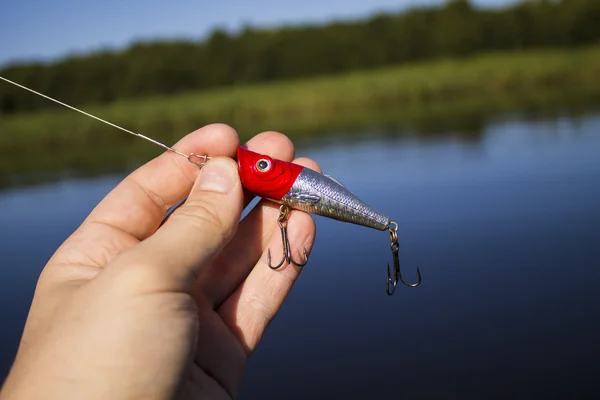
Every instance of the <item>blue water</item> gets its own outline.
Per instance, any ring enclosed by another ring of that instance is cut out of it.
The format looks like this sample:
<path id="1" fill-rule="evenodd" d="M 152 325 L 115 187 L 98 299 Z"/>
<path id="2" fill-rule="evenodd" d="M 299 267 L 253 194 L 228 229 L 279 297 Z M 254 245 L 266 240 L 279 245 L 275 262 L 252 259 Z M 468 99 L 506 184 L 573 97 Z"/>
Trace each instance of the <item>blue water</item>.
<path id="1" fill-rule="evenodd" d="M 422 270 L 423 282 L 419 288 L 400 287 L 392 298 L 385 294 L 386 263 L 392 260 L 386 233 L 316 217 L 318 238 L 308 265 L 250 361 L 240 398 L 362 398 L 443 396 L 448 397 L 542 397 L 580 394 L 600 390 L 600 262 L 600 114 L 581 117 L 530 122 L 514 117 L 489 122 L 479 138 L 463 139 L 452 136 L 423 139 L 412 135 L 394 138 L 375 132 L 365 133 L 362 140 L 349 143 L 336 136 L 303 145 L 297 153 L 317 160 L 326 173 L 332 174 L 363 199 L 399 222 L 402 266 L 408 280 L 414 280 L 416 265 Z M 0 192 L 0 319 L 1 323 L 0 376 L 4 377 L 14 355 L 38 274 L 50 255 L 122 176 L 110 176 L 97 179 L 71 180 Z"/>

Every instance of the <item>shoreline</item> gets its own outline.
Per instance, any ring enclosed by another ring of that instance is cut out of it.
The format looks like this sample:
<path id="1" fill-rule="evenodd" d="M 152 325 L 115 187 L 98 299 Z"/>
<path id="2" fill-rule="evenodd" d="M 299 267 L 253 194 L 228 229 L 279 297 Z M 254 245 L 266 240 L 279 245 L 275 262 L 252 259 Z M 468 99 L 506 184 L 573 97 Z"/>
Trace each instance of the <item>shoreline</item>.
<path id="1" fill-rule="evenodd" d="M 433 135 L 451 131 L 468 136 L 475 133 L 482 122 L 494 116 L 508 113 L 543 114 L 567 113 L 596 108 L 600 103 L 600 45 L 578 49 L 533 51 L 518 53 L 490 53 L 462 59 L 451 59 L 317 78 L 238 87 L 166 97 L 158 97 L 85 107 L 86 111 L 129 129 L 171 144 L 187 133 L 201 126 L 216 122 L 226 123 L 238 130 L 242 142 L 260 131 L 277 130 L 300 142 L 332 132 L 346 132 L 350 141 L 354 133 L 383 129 L 401 134 L 408 131 L 422 135 Z M 13 180 L 24 175 L 72 170 L 91 173 L 116 170 L 151 158 L 160 153 L 159 148 L 71 110 L 58 109 L 50 111 L 14 114 L 0 118 L 0 174 Z"/>

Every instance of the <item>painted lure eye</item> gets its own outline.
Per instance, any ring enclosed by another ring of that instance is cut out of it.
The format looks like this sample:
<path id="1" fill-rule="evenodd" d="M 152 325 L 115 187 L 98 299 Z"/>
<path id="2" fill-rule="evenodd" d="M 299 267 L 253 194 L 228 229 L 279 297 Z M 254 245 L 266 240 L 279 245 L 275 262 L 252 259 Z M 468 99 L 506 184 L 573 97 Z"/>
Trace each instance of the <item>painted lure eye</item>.
<path id="1" fill-rule="evenodd" d="M 256 166 L 256 167 L 259 171 L 264 172 L 268 171 L 270 169 L 271 165 L 270 161 L 266 159 L 261 159 L 257 161 Z"/>

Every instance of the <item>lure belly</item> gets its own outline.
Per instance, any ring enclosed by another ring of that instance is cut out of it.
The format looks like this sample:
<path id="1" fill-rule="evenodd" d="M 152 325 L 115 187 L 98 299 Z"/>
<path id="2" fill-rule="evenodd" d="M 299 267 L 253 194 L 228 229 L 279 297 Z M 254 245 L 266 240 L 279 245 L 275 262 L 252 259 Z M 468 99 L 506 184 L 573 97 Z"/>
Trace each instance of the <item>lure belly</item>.
<path id="1" fill-rule="evenodd" d="M 379 230 L 387 230 L 391 222 L 390 218 L 370 206 L 353 194 L 348 189 L 332 178 L 296 164 L 276 159 L 253 152 L 240 146 L 237 152 L 239 174 L 244 187 L 256 195 L 295 209 L 345 222 L 356 224 Z"/>

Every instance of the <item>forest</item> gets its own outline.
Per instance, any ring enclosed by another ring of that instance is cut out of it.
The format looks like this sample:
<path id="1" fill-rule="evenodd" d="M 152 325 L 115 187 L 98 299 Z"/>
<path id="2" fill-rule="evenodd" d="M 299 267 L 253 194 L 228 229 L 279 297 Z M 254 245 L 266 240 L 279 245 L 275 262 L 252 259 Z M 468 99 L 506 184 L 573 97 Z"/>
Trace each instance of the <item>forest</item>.
<path id="1" fill-rule="evenodd" d="M 414 8 L 400 13 L 376 15 L 363 20 L 337 21 L 322 25 L 289 26 L 272 29 L 246 27 L 235 33 L 217 29 L 204 39 L 196 41 L 164 41 L 135 43 L 122 50 L 92 52 L 48 63 L 34 63 L 7 65 L 0 71 L 0 75 L 67 102 L 80 105 L 88 103 L 103 104 L 119 100 L 171 95 L 217 88 L 338 74 L 430 60 L 467 57 L 476 54 L 550 48 L 573 48 L 599 43 L 600 35 L 600 0 L 527 1 L 499 9 L 482 9 L 475 7 L 467 0 L 453 0 L 441 6 Z M 58 106 L 7 84 L 0 84 L 0 114 L 12 114 Z"/>

